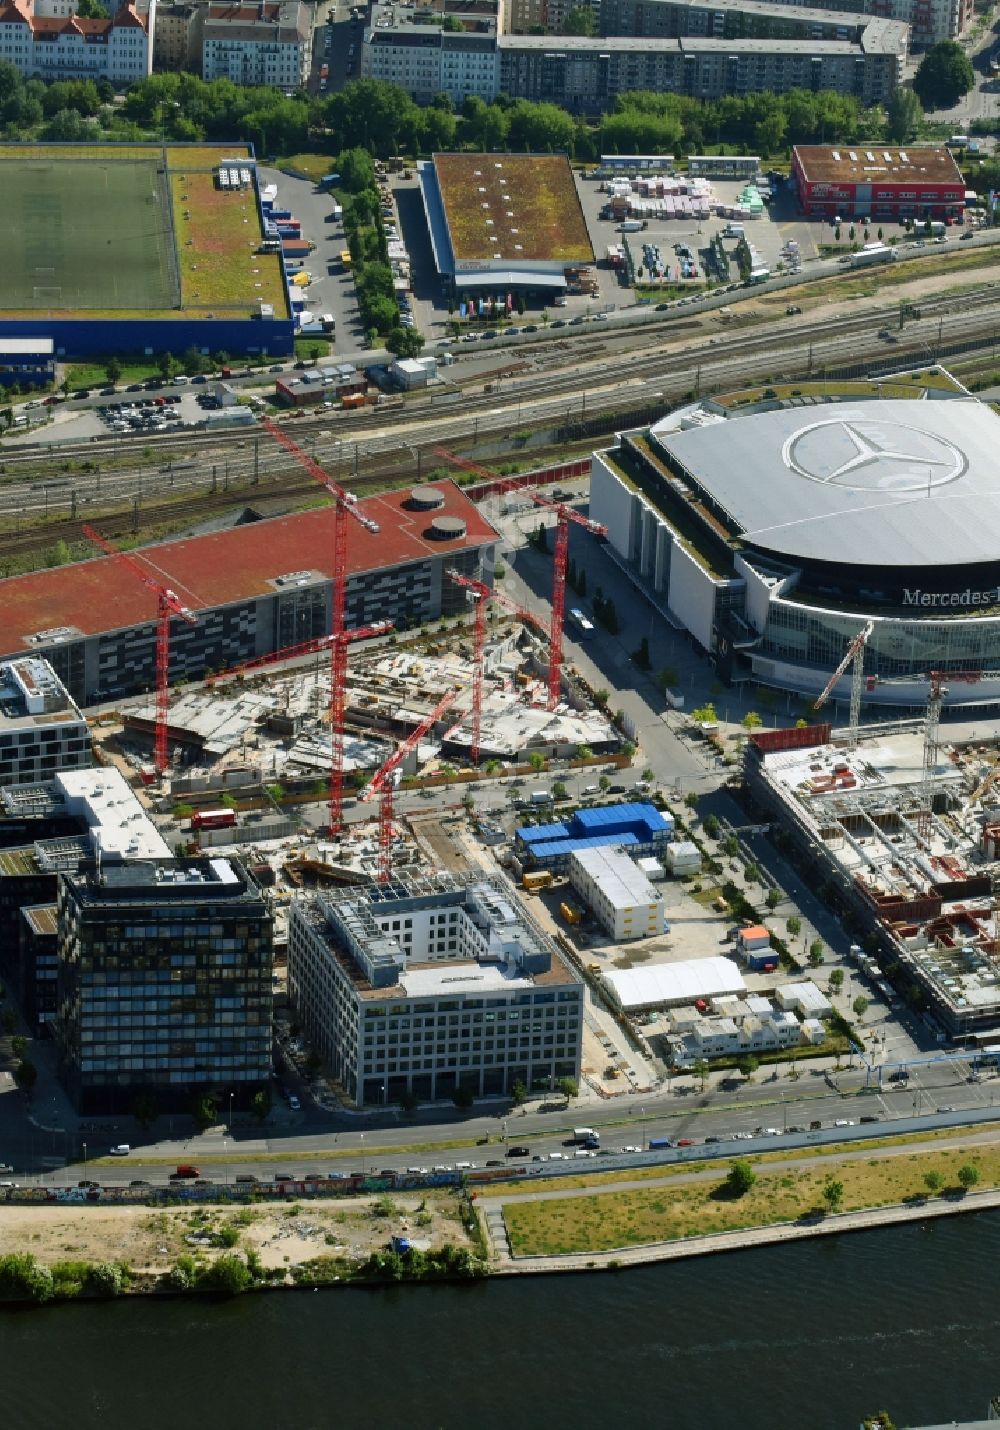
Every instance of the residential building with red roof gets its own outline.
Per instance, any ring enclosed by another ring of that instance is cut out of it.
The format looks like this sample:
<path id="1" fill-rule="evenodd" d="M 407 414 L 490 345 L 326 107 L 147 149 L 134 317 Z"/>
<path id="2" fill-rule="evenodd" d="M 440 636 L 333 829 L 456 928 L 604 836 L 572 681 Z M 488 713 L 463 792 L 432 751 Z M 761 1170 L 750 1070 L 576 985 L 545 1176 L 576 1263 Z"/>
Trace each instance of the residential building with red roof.
<path id="1" fill-rule="evenodd" d="M 108 18 L 81 18 L 68 0 L 0 0 L 0 56 L 25 76 L 47 80 L 68 79 L 105 79 L 115 84 L 130 84 L 151 74 L 155 0 L 125 0 Z"/>
<path id="2" fill-rule="evenodd" d="M 330 632 L 334 519 L 332 505 L 315 510 L 242 524 L 225 530 L 142 548 L 130 553 L 158 581 L 173 590 L 195 617 L 195 625 L 173 622 L 170 679 L 201 679 L 205 674 Z M 104 556 L 0 581 L 0 659 L 30 653 L 45 656 L 80 704 L 142 692 L 154 686 L 157 600 L 122 560 Z M 377 535 L 348 518 L 346 613 L 351 629 L 388 619 L 401 629 L 465 609 L 465 592 L 446 577 L 449 567 L 491 583 L 497 532 L 453 483 L 444 481 L 365 498 L 358 506 L 379 525 Z"/>

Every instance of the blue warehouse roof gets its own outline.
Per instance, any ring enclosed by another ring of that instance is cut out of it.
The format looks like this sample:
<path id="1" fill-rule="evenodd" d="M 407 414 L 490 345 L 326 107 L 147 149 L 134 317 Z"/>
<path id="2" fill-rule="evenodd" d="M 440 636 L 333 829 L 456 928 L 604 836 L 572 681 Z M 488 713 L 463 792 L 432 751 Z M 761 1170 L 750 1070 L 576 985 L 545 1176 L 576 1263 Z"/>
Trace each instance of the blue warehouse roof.
<path id="1" fill-rule="evenodd" d="M 606 844 L 612 841 L 647 844 L 671 836 L 674 825 L 673 817 L 664 814 L 652 804 L 636 802 L 579 810 L 569 821 L 517 827 L 515 838 L 538 853 L 538 846 L 556 841 L 581 841 L 581 847 Z M 629 841 L 622 837 L 629 833 L 633 836 Z"/>
<path id="2" fill-rule="evenodd" d="M 530 853 L 540 863 L 544 864 L 554 859 L 586 848 L 607 847 L 610 839 L 607 835 L 585 838 L 561 838 L 530 844 Z M 622 847 L 633 846 L 640 842 L 633 832 L 614 835 L 614 843 Z"/>

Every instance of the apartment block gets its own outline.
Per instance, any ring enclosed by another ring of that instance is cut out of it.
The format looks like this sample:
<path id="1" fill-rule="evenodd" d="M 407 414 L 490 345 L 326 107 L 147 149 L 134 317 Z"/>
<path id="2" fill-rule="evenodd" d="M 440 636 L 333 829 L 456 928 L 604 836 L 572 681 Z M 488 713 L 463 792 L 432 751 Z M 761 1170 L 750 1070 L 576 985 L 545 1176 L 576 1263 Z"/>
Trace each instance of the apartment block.
<path id="1" fill-rule="evenodd" d="M 517 1081 L 529 1088 L 550 1088 L 561 1077 L 580 1078 L 584 988 L 508 886 L 485 878 L 463 884 L 444 873 L 312 897 L 293 904 L 289 920 L 288 991 L 308 1038 L 357 1105 L 395 1102 L 408 1095 L 427 1101 L 451 1096 L 460 1088 L 476 1096 L 509 1094 Z"/>
<path id="2" fill-rule="evenodd" d="M 266 1086 L 271 1072 L 272 975 L 272 916 L 261 889 L 240 862 L 227 858 L 141 860 L 60 877 L 57 903 L 59 955 L 55 1028 L 64 1083 L 80 1111 L 126 1110 L 137 1092 L 152 1093 L 163 1109 L 187 1110 L 197 1094 L 232 1095 L 245 1106 L 256 1089 Z"/>
<path id="3" fill-rule="evenodd" d="M 196 73 L 201 72 L 203 31 L 209 8 L 207 3 L 171 3 L 157 5 L 154 35 L 153 62 L 155 71 L 181 71 Z"/>
<path id="4" fill-rule="evenodd" d="M 477 14 L 454 16 L 463 24 L 460 30 L 445 29 L 414 11 L 401 15 L 392 4 L 375 6 L 362 48 L 362 74 L 366 77 L 395 83 L 408 91 L 418 101 L 428 102 L 435 94 L 447 92 L 457 106 L 473 95 L 490 101 L 497 92 L 496 18 Z"/>
<path id="5" fill-rule="evenodd" d="M 703 99 L 768 91 L 781 94 L 793 89 L 827 89 L 856 96 L 865 105 L 888 101 L 900 82 L 907 51 L 908 26 L 897 22 L 872 18 L 855 39 L 749 38 L 730 40 L 696 36 L 671 39 L 599 38 L 561 37 L 556 46 L 548 36 L 501 36 L 498 40 L 500 90 L 514 98 L 555 103 L 573 112 L 594 113 L 612 108 L 618 96 L 633 89 L 680 93 Z"/>
<path id="6" fill-rule="evenodd" d="M 278 0 L 278 4 L 262 0 L 259 4 L 210 5 L 202 30 L 202 77 L 209 81 L 224 77 L 243 85 L 267 85 L 291 91 L 306 84 L 311 62 L 312 12 L 301 0 Z"/>

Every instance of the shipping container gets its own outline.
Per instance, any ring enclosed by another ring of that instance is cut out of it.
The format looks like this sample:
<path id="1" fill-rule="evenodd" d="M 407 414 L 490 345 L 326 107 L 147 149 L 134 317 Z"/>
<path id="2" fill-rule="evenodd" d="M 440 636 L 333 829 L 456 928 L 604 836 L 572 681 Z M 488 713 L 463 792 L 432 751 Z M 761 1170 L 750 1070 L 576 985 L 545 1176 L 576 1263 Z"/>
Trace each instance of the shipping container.
<path id="1" fill-rule="evenodd" d="M 523 875 L 522 880 L 523 887 L 529 891 L 535 891 L 539 889 L 549 887 L 553 881 L 553 874 L 547 870 L 536 870 L 527 872 Z"/>
<path id="2" fill-rule="evenodd" d="M 236 825 L 236 815 L 234 810 L 226 808 L 215 810 L 195 811 L 191 816 L 191 825 L 193 830 L 227 828 Z"/>

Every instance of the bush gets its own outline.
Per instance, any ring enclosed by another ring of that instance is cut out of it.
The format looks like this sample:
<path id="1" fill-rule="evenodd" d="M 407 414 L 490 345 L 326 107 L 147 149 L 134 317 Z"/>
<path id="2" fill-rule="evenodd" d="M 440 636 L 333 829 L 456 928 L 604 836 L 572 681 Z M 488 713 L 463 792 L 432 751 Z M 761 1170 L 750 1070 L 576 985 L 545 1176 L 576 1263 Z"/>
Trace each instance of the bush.
<path id="1" fill-rule="evenodd" d="M 90 1265 L 86 1279 L 86 1290 L 93 1295 L 106 1298 L 114 1298 L 121 1294 L 125 1284 L 125 1277 L 121 1265 L 111 1262 Z"/>
<path id="2" fill-rule="evenodd" d="M 204 1268 L 197 1277 L 197 1284 L 200 1289 L 224 1295 L 235 1296 L 248 1290 L 252 1284 L 252 1275 L 246 1263 L 239 1256 L 230 1253 L 219 1257 L 213 1264 Z"/>
<path id="3" fill-rule="evenodd" d="M 54 1294 L 54 1279 L 51 1270 L 39 1265 L 30 1253 L 12 1253 L 0 1257 L 0 1300 L 26 1300 L 40 1303 L 50 1300 Z"/>

